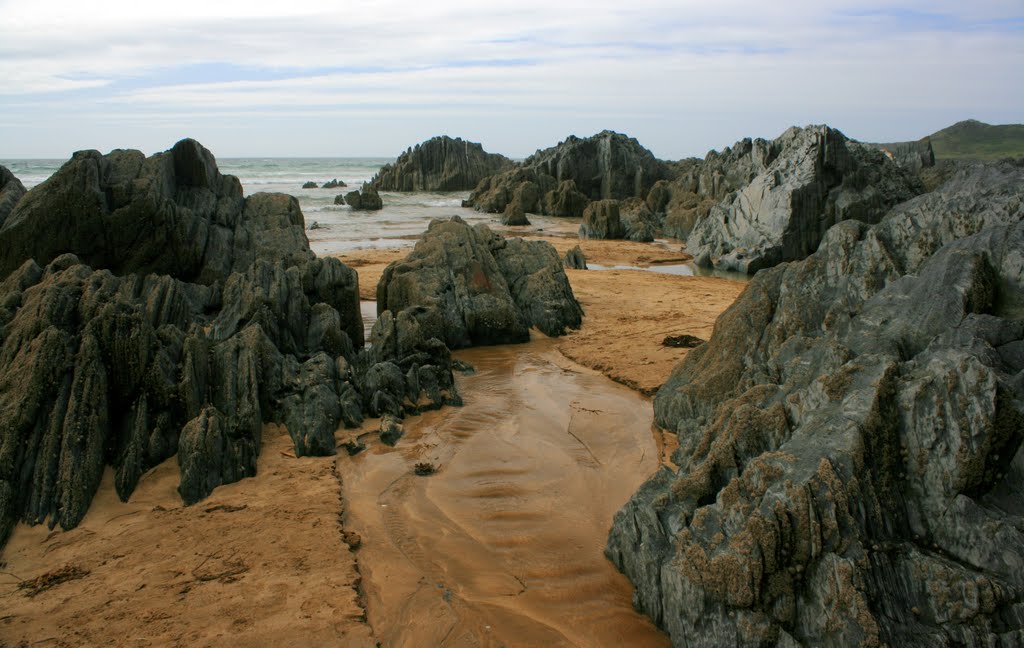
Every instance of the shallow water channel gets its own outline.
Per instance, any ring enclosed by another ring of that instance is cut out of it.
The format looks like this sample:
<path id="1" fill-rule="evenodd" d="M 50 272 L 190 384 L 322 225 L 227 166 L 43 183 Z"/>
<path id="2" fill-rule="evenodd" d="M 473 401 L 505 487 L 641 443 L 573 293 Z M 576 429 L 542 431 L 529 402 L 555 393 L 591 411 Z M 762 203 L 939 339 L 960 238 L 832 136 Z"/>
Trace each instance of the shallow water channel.
<path id="1" fill-rule="evenodd" d="M 651 402 L 599 374 L 565 360 L 549 339 L 539 339 L 526 344 L 472 349 L 455 354 L 476 368 L 476 374 L 458 377 L 459 389 L 467 404 L 406 419 L 404 436 L 393 449 L 374 440 L 366 452 L 338 461 L 347 507 L 345 526 L 363 536 L 358 556 L 369 617 L 378 639 L 387 646 L 669 646 L 668 638 L 631 607 L 632 586 L 602 554 L 612 516 L 645 479 L 658 468 L 660 452 L 653 434 Z M 416 463 L 431 463 L 437 472 L 427 477 L 414 473 Z"/>

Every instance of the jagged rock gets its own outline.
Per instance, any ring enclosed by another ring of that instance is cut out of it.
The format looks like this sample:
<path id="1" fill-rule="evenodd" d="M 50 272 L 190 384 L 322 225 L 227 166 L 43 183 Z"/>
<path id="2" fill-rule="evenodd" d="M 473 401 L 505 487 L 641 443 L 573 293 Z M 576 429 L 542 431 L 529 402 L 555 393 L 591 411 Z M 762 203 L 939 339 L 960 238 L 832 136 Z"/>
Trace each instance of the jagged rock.
<path id="1" fill-rule="evenodd" d="M 316 182 L 312 181 L 306 181 L 302 186 L 303 189 L 314 189 L 318 188 L 318 184 Z"/>
<path id="2" fill-rule="evenodd" d="M 695 159 L 684 160 L 674 164 L 672 180 L 656 183 L 648 194 L 646 202 L 651 212 L 664 215 L 663 231 L 666 235 L 686 239 L 697 222 L 707 217 L 714 205 L 747 185 L 768 167 L 778 155 L 781 149 L 778 143 L 759 139 L 746 138 L 720 151 L 710 151 L 703 160 Z"/>
<path id="3" fill-rule="evenodd" d="M 829 227 L 842 220 L 853 219 L 869 223 L 876 222 L 890 207 L 924 191 L 920 181 L 888 159 L 880 151 L 848 140 L 838 131 L 825 126 L 813 126 L 802 129 L 792 128 L 765 149 L 771 162 L 756 178 L 730 198 L 714 206 L 708 216 L 696 223 L 687 240 L 687 250 L 698 264 L 749 273 L 789 260 L 802 259 L 815 250 Z"/>
<path id="4" fill-rule="evenodd" d="M 512 161 L 502 155 L 487 153 L 479 143 L 464 141 L 460 138 L 453 139 L 447 136 L 438 136 L 409 149 L 398 158 L 395 163 L 383 166 L 370 183 L 380 191 L 424 192 L 429 191 L 464 191 L 474 189 L 483 178 L 500 172 L 512 166 Z"/>
<path id="5" fill-rule="evenodd" d="M 669 172 L 667 166 L 633 138 L 610 131 L 604 131 L 596 135 L 583 139 L 571 136 L 554 147 L 536 152 L 523 162 L 523 167 L 553 177 L 559 183 L 569 180 L 574 181 L 577 190 L 593 200 L 611 199 L 642 198 L 646 197 L 653 184 L 659 180 L 667 178 Z"/>
<path id="6" fill-rule="evenodd" d="M 321 188 L 326 189 L 343 188 L 348 186 L 344 181 L 340 181 L 335 178 L 331 180 L 324 183 Z"/>
<path id="7" fill-rule="evenodd" d="M 759 273 L 733 306 L 719 318 L 710 341 L 690 352 L 655 397 L 655 421 L 678 435 L 679 449 L 672 455 L 679 472 L 663 467 L 616 516 L 605 553 L 636 585 L 634 602 L 681 646 L 758 645 L 1016 645 L 1024 639 L 1024 582 L 1024 508 L 1018 495 L 1024 487 L 1024 267 L 1020 250 L 1024 249 L 1024 166 L 1007 164 L 965 168 L 937 191 L 900 204 L 874 226 L 852 219 L 832 227 L 810 257 Z"/>
<path id="8" fill-rule="evenodd" d="M 621 239 L 625 237 L 626 231 L 621 221 L 619 203 L 614 200 L 599 200 L 589 204 L 584 212 L 583 221 L 578 232 L 581 238 L 604 239 Z"/>
<path id="9" fill-rule="evenodd" d="M 26 192 L 25 187 L 18 178 L 14 176 L 12 172 L 4 166 L 0 165 L 0 227 L 2 227 L 8 216 Z"/>
<path id="10" fill-rule="evenodd" d="M 620 204 L 620 218 L 624 238 L 638 242 L 652 242 L 659 228 L 659 220 L 655 213 L 648 208 L 646 202 L 636 198 L 632 198 Z"/>
<path id="11" fill-rule="evenodd" d="M 520 206 L 524 211 L 538 211 L 539 196 L 555 187 L 557 181 L 551 176 L 520 167 L 516 167 L 481 180 L 463 205 L 485 213 L 503 213 L 509 205 L 515 201 L 517 192 L 520 192 Z"/>
<path id="12" fill-rule="evenodd" d="M 586 257 L 578 244 L 566 253 L 563 262 L 563 267 L 570 269 L 586 270 L 587 268 Z"/>
<path id="13" fill-rule="evenodd" d="M 127 500 L 144 472 L 177 453 L 181 475 L 180 494 L 187 504 L 200 500 L 218 486 L 255 474 L 263 424 L 287 423 L 297 454 L 334 454 L 336 427 L 361 425 L 365 406 L 394 397 L 400 415 L 461 402 L 454 387 L 449 350 L 438 340 L 423 339 L 414 322 L 369 351 L 364 349 L 357 274 L 335 258 L 317 259 L 309 249 L 302 214 L 294 197 L 260 193 L 244 199 L 237 179 L 219 174 L 212 155 L 193 140 L 184 140 L 170 151 L 146 158 L 138 151 L 78 152 L 53 178 L 24 195 L 0 230 L 0 261 L 12 268 L 0 282 L 0 547 L 17 520 L 72 528 L 84 517 L 106 466 L 113 466 L 117 495 Z M 399 370 L 397 388 L 376 395 L 368 372 L 385 362 Z"/>
<path id="14" fill-rule="evenodd" d="M 353 210 L 373 211 L 382 209 L 383 203 L 376 189 L 368 183 L 364 183 L 361 189 L 347 193 L 344 197 L 344 202 L 350 206 Z"/>
<path id="15" fill-rule="evenodd" d="M 530 222 L 526 216 L 520 202 L 513 201 L 507 205 L 501 219 L 501 224 L 508 226 L 523 226 L 530 225 Z"/>
<path id="16" fill-rule="evenodd" d="M 548 335 L 562 335 L 567 328 L 578 328 L 582 315 L 554 248 L 545 242 L 526 242 L 519 239 L 506 240 L 482 225 L 473 228 L 456 216 L 446 221 L 434 220 L 408 257 L 386 268 L 377 287 L 377 305 L 380 316 L 386 310 L 398 314 L 411 308 L 424 338 L 437 338 L 453 349 L 479 345 L 524 342 L 529 339 L 529 327 L 535 325 Z"/>
<path id="17" fill-rule="evenodd" d="M 212 154 L 195 141 L 185 139 L 168 151 L 147 158 L 139 151 L 118 150 L 104 156 L 95 151 L 78 152 L 44 184 L 23 196 L 0 229 L 0 276 L 5 276 L 30 257 L 44 266 L 64 252 L 74 253 L 89 267 L 110 269 L 114 274 L 165 274 L 186 281 L 208 284 L 225 281 L 229 273 L 246 269 L 258 255 L 277 259 L 286 246 L 296 246 L 288 251 L 304 258 L 311 258 L 297 201 L 288 195 L 260 194 L 245 199 L 237 177 L 220 175 Z"/>
<path id="18" fill-rule="evenodd" d="M 935 167 L 936 160 L 930 137 L 927 137 L 917 141 L 886 144 L 869 144 L 867 145 L 883 151 L 886 155 L 900 166 L 914 173 L 919 173 L 926 168 Z"/>
<path id="19" fill-rule="evenodd" d="M 559 217 L 582 217 L 584 211 L 590 200 L 587 196 L 578 190 L 574 180 L 568 179 L 558 184 L 557 188 L 548 191 L 544 196 L 543 213 L 547 215 Z"/>
<path id="20" fill-rule="evenodd" d="M 333 203 L 340 206 L 346 205 L 345 197 L 342 193 L 335 196 Z"/>

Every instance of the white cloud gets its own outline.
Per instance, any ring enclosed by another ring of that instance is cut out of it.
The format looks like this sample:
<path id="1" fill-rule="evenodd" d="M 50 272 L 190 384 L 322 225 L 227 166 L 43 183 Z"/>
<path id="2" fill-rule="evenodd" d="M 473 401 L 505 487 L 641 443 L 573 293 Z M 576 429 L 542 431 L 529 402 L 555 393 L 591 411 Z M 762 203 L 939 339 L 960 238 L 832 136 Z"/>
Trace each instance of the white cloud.
<path id="1" fill-rule="evenodd" d="M 174 3 L 110 2 L 78 3 L 38 0 L 33 3 L 0 2 L 0 79 L 0 156 L 53 154 L 80 141 L 98 149 L 124 145 L 112 124 L 123 124 L 123 136 L 166 147 L 167 125 L 211 133 L 237 154 L 257 154 L 287 137 L 270 129 L 290 128 L 293 154 L 323 153 L 324 139 L 303 140 L 302 133 L 317 133 L 317 120 L 335 118 L 367 123 L 346 142 L 363 155 L 376 146 L 396 148 L 393 138 L 441 127 L 518 147 L 501 151 L 519 156 L 577 129 L 612 127 L 628 131 L 661 155 L 675 157 L 725 145 L 745 134 L 771 136 L 790 122 L 827 121 L 863 137 L 915 137 L 965 116 L 1021 120 L 1024 91 L 1012 81 L 1024 67 L 1024 27 L 1019 0 L 976 2 L 815 2 L 796 0 L 782 4 L 733 0 L 712 3 L 650 0 L 549 3 L 532 0 L 405 2 L 390 0 L 344 3 L 308 0 L 299 3 L 180 1 Z M 247 127 L 244 140 L 229 136 Z"/>

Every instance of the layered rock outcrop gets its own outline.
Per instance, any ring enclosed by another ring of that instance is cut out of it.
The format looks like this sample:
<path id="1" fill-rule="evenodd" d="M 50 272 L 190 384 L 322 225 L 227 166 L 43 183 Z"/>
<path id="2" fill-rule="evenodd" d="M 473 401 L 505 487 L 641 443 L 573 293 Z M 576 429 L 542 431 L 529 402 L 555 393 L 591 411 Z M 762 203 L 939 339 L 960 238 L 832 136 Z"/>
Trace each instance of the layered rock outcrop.
<path id="1" fill-rule="evenodd" d="M 848 140 L 841 132 L 825 126 L 790 129 L 765 149 L 768 154 L 779 151 L 756 177 L 726 200 L 713 206 L 708 216 L 696 223 L 687 240 L 687 250 L 700 265 L 751 273 L 784 261 L 801 259 L 816 250 L 825 232 L 837 222 L 853 219 L 868 223 L 876 222 L 892 206 L 922 192 L 924 188 L 916 177 L 887 158 L 880 150 Z"/>
<path id="2" fill-rule="evenodd" d="M 395 163 L 383 166 L 371 181 L 372 186 L 381 191 L 423 192 L 428 191 L 466 191 L 474 189 L 482 179 L 505 170 L 513 165 L 512 161 L 502 155 L 487 153 L 480 144 L 440 135 L 409 149 L 398 158 Z"/>
<path id="3" fill-rule="evenodd" d="M 942 188 L 894 207 L 877 225 L 849 219 L 828 230 L 819 248 L 805 260 L 759 272 L 735 304 L 719 318 L 710 342 L 693 349 L 654 398 L 656 422 L 679 435 L 679 449 L 672 455 L 678 471 L 663 467 L 616 516 L 605 552 L 636 585 L 635 603 L 682 646 L 757 645 L 978 645 L 1011 646 L 1024 642 L 1024 509 L 1019 494 L 1024 487 L 1024 248 L 1024 166 L 1006 164 L 961 168 Z"/>
<path id="4" fill-rule="evenodd" d="M 8 216 L 26 192 L 25 187 L 18 178 L 14 176 L 10 170 L 0 164 L 0 227 L 2 227 Z"/>
<path id="5" fill-rule="evenodd" d="M 670 176 L 670 168 L 632 138 L 608 130 L 584 139 L 572 136 L 554 147 L 536 152 L 518 166 L 482 179 L 464 205 L 488 213 L 501 213 L 524 182 L 531 184 L 529 191 L 537 197 L 522 202 L 521 206 L 525 212 L 562 216 L 580 216 L 590 200 L 644 198 L 655 183 Z"/>
<path id="6" fill-rule="evenodd" d="M 23 196 L 0 229 L 0 263 L 13 268 L 0 283 L 0 546 L 17 520 L 73 528 L 84 516 L 106 466 L 113 466 L 118 496 L 128 498 L 144 471 L 177 453 L 181 473 L 180 494 L 186 503 L 196 502 L 217 486 L 254 474 L 264 422 L 287 424 L 298 455 L 335 453 L 334 432 L 339 424 L 358 425 L 366 413 L 387 412 L 398 415 L 457 401 L 447 352 L 437 340 L 415 337 L 392 356 L 382 347 L 360 352 L 363 335 L 356 273 L 335 259 L 317 259 L 310 250 L 296 199 L 275 193 L 244 197 L 237 179 L 219 174 L 213 156 L 195 141 L 185 139 L 169 151 L 147 158 L 137 151 L 79 152 L 51 178 Z M 383 385 L 374 377 L 395 367 L 403 380 Z"/>
<path id="7" fill-rule="evenodd" d="M 915 173 L 919 173 L 923 170 L 935 166 L 936 162 L 935 154 L 930 138 L 927 137 L 916 141 L 882 144 L 874 144 L 870 145 L 884 152 L 899 165 Z"/>
<path id="8" fill-rule="evenodd" d="M 377 306 L 382 318 L 385 310 L 413 319 L 424 337 L 436 337 L 453 349 L 479 345 L 525 342 L 529 340 L 529 329 L 534 326 L 547 335 L 557 336 L 580 326 L 583 312 L 574 295 L 555 248 L 546 242 L 504 238 L 482 225 L 471 227 L 457 216 L 446 221 L 434 219 L 409 256 L 386 267 L 377 287 Z"/>

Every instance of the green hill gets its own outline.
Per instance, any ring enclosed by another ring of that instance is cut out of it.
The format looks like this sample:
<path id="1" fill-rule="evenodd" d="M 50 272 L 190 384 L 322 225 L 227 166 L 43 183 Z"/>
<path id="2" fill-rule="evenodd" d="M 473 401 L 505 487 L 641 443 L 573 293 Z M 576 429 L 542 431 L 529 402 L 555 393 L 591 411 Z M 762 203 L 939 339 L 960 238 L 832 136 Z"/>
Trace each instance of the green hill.
<path id="1" fill-rule="evenodd" d="M 960 122 L 939 131 L 930 136 L 936 159 L 947 159 L 956 158 L 990 160 L 1008 157 L 1024 157 L 1024 124 L 990 125 L 973 119 Z"/>

